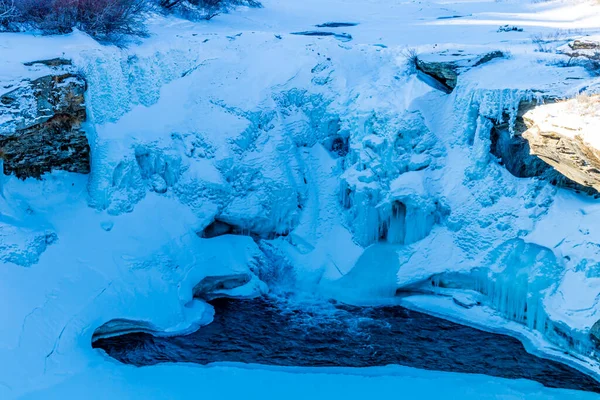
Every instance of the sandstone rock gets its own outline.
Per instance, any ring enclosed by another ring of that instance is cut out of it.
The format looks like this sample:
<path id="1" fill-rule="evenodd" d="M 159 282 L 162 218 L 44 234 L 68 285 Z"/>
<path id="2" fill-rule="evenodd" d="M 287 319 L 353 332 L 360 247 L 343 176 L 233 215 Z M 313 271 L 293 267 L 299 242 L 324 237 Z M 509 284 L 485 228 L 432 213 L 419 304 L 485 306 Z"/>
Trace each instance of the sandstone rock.
<path id="1" fill-rule="evenodd" d="M 529 129 L 524 119 L 524 114 L 538 106 L 537 100 L 523 100 L 520 104 L 514 122 L 510 123 L 508 114 L 502 121 L 494 123 L 491 133 L 491 141 L 490 152 L 498 158 L 499 163 L 505 167 L 512 175 L 522 178 L 528 178 L 535 177 L 549 181 L 554 185 L 580 192 L 596 195 L 597 191 L 593 188 L 582 185 L 562 174 L 531 151 L 529 142 L 521 135 Z M 556 102 L 557 98 L 545 96 L 543 102 L 547 104 Z"/>
<path id="2" fill-rule="evenodd" d="M 567 55 L 571 57 L 583 57 L 592 60 L 596 61 L 600 61 L 600 40 L 595 40 L 584 39 L 580 40 L 576 40 L 558 48 L 558 51 L 563 54 Z"/>
<path id="3" fill-rule="evenodd" d="M 507 116 L 505 120 L 494 125 L 491 134 L 491 153 L 497 157 L 502 165 L 513 175 L 517 177 L 539 177 L 546 173 L 551 167 L 536 156 L 531 154 L 529 144 L 521 135 L 528 129 L 523 119 L 523 115 L 529 110 L 534 108 L 536 104 L 531 101 L 522 101 L 519 105 L 513 126 L 511 126 Z"/>
<path id="4" fill-rule="evenodd" d="M 566 177 L 584 186 L 600 190 L 600 141 L 598 137 L 600 122 L 600 95 L 594 96 L 584 96 L 567 101 L 558 102 L 537 107 L 522 116 L 529 129 L 522 135 L 529 143 L 531 151 Z"/>
<path id="5" fill-rule="evenodd" d="M 449 93 L 456 87 L 458 80 L 458 76 L 463 72 L 471 68 L 477 67 L 486 63 L 496 58 L 503 58 L 505 54 L 500 51 L 494 51 L 482 54 L 467 54 L 463 52 L 455 52 L 451 53 L 447 51 L 439 53 L 422 55 L 416 56 L 415 65 L 417 70 L 435 79 L 446 89 L 445 91 Z"/>
<path id="6" fill-rule="evenodd" d="M 500 164 L 504 166 L 513 176 L 524 178 L 539 177 L 545 174 L 551 167 L 546 163 L 536 156 L 531 154 L 529 143 L 520 135 L 510 131 L 507 123 L 494 126 L 491 133 L 491 153 L 499 159 Z"/>
<path id="7" fill-rule="evenodd" d="M 32 80 L 22 81 L 18 87 L 7 93 L 0 95 L 0 155 L 4 161 L 4 174 L 13 174 L 20 178 L 40 177 L 43 173 L 58 169 L 81 173 L 89 173 L 90 167 L 89 145 L 85 133 L 80 126 L 86 119 L 86 111 L 84 97 L 86 83 L 82 77 L 61 67 L 68 65 L 62 58 L 34 63 L 50 66 L 48 75 Z"/>

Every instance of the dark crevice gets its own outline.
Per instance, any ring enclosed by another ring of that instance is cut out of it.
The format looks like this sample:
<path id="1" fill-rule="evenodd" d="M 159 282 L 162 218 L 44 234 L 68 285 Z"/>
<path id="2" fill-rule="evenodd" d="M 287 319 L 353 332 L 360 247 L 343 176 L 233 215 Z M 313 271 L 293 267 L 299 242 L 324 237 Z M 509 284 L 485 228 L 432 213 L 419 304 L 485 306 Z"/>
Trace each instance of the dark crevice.
<path id="1" fill-rule="evenodd" d="M 453 88 L 448 85 L 446 80 L 429 73 L 424 70 L 417 64 L 416 65 L 418 79 L 425 83 L 434 89 L 439 90 L 447 94 L 452 94 Z"/>
<path id="2" fill-rule="evenodd" d="M 337 135 L 332 137 L 327 138 L 323 143 L 323 145 L 333 156 L 338 157 L 345 157 L 349 152 L 350 147 L 349 146 L 349 138 Z"/>
<path id="3" fill-rule="evenodd" d="M 328 22 L 316 25 L 316 27 L 323 28 L 331 28 L 350 27 L 357 26 L 358 24 L 359 23 L 343 22 Z"/>
<path id="4" fill-rule="evenodd" d="M 522 137 L 522 133 L 526 131 L 527 127 L 522 117 L 518 116 L 515 121 L 512 134 L 510 131 L 508 122 L 499 123 L 494 125 L 490 133 L 491 143 L 490 151 L 498 160 L 499 164 L 504 166 L 513 176 L 520 178 L 531 178 L 535 177 L 547 181 L 553 185 L 558 187 L 593 196 L 597 196 L 600 194 L 593 188 L 582 185 L 564 176 L 541 158 L 531 153 L 529 142 Z M 534 106 L 526 106 L 531 103 L 525 103 L 526 105 L 518 110 L 521 115 Z M 509 120 L 508 116 L 505 116 L 505 120 Z"/>
<path id="5" fill-rule="evenodd" d="M 339 40 L 344 41 L 348 41 L 352 40 L 352 35 L 345 33 L 340 33 L 325 31 L 304 31 L 300 32 L 292 32 L 291 35 L 313 36 L 318 37 L 333 37 Z"/>
<path id="6" fill-rule="evenodd" d="M 246 228 L 231 224 L 219 219 L 216 219 L 201 231 L 197 232 L 197 235 L 202 238 L 207 239 L 213 238 L 225 235 L 233 235 L 248 236 L 257 241 L 263 239 L 271 240 L 282 236 L 286 236 L 290 233 L 287 231 L 279 233 L 277 232 L 269 232 L 267 233 L 254 231 Z"/>

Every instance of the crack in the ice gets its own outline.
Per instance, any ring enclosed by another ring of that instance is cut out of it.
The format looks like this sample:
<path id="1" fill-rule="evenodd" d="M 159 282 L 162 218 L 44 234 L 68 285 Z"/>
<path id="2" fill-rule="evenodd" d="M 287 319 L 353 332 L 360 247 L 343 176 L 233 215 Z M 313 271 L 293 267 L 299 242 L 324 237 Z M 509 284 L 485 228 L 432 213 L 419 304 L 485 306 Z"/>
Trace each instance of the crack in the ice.
<path id="1" fill-rule="evenodd" d="M 44 373 L 46 373 L 47 367 L 47 361 L 50 356 L 54 353 L 63 334 L 67 327 L 75 317 L 74 315 L 73 317 L 69 319 L 69 321 L 65 324 L 58 337 L 55 341 L 51 351 L 45 356 L 44 365 Z"/>
<path id="2" fill-rule="evenodd" d="M 42 306 L 40 306 L 36 307 L 25 316 L 22 324 L 17 347 L 21 347 L 22 338 L 25 331 L 25 326 L 27 322 L 27 320 L 32 314 L 38 310 L 43 308 L 47 302 L 48 300 L 47 298 L 46 300 Z"/>
<path id="3" fill-rule="evenodd" d="M 80 313 L 77 313 L 71 317 L 63 327 L 59 335 L 55 341 L 53 346 L 50 352 L 45 356 L 44 363 L 44 374 L 47 370 L 47 362 L 49 358 L 53 355 L 56 350 L 61 339 L 66 329 L 71 323 L 78 315 Z M 95 302 L 112 284 L 113 282 L 112 280 L 108 285 L 99 292 L 88 304 Z"/>
<path id="4" fill-rule="evenodd" d="M 52 297 L 47 294 L 44 301 L 42 305 L 36 307 L 25 316 L 22 323 L 21 330 L 19 336 L 17 347 L 20 347 L 22 342 L 23 336 L 25 332 L 25 328 L 28 318 L 32 315 L 37 311 L 44 308 L 53 297 Z"/>

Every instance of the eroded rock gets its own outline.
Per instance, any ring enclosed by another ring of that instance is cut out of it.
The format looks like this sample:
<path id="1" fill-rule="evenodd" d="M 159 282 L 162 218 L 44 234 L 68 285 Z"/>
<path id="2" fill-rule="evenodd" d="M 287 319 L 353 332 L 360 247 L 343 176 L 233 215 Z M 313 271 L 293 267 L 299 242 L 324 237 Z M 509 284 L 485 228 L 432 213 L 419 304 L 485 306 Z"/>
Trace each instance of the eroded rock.
<path id="1" fill-rule="evenodd" d="M 528 141 L 531 151 L 566 177 L 584 186 L 600 191 L 600 140 L 597 139 L 600 122 L 600 95 L 594 96 L 581 96 L 575 99 L 548 104 L 537 107 L 527 112 L 523 117 L 525 123 L 528 128 L 522 135 Z"/>
<path id="2" fill-rule="evenodd" d="M 563 54 L 567 55 L 571 57 L 583 57 L 595 61 L 600 61 L 600 40 L 580 39 L 582 40 L 576 40 L 572 42 L 558 48 L 558 51 Z"/>
<path id="3" fill-rule="evenodd" d="M 446 92 L 450 93 L 457 85 L 459 75 L 469 69 L 477 67 L 497 58 L 502 58 L 506 55 L 500 51 L 494 51 L 482 54 L 468 54 L 461 51 L 453 52 L 446 51 L 439 53 L 422 55 L 416 56 L 415 65 L 418 71 L 433 78 L 442 85 Z"/>
<path id="4" fill-rule="evenodd" d="M 86 112 L 84 96 L 86 89 L 86 82 L 80 75 L 68 69 L 66 60 L 55 59 L 30 63 L 48 66 L 49 74 L 33 80 L 22 81 L 18 87 L 7 93 L 0 95 L 0 154 L 4 162 L 4 174 L 13 174 L 20 178 L 39 177 L 44 173 L 56 169 L 80 173 L 90 173 L 90 151 L 87 138 L 81 126 L 86 119 Z"/>
<path id="5" fill-rule="evenodd" d="M 542 159 L 532 152 L 529 141 L 522 136 L 529 128 L 524 119 L 525 114 L 538 106 L 538 100 L 522 100 L 512 119 L 509 115 L 504 115 L 503 120 L 492 123 L 490 152 L 497 157 L 498 162 L 502 165 L 513 175 L 520 178 L 530 178 L 534 177 L 548 181 L 553 185 L 592 195 L 597 195 L 595 188 L 585 186 L 573 180 L 562 174 Z M 556 97 L 544 97 L 542 102 L 548 104 L 556 102 Z"/>
<path id="6" fill-rule="evenodd" d="M 517 177 L 539 177 L 546 173 L 551 167 L 540 159 L 531 153 L 528 141 L 522 137 L 522 133 L 526 131 L 527 127 L 523 119 L 524 114 L 535 107 L 535 103 L 531 101 L 522 101 L 518 107 L 514 122 L 510 123 L 510 119 L 507 115 L 504 120 L 495 124 L 492 129 L 491 136 L 491 153 L 496 156 L 501 164 L 513 175 Z"/>

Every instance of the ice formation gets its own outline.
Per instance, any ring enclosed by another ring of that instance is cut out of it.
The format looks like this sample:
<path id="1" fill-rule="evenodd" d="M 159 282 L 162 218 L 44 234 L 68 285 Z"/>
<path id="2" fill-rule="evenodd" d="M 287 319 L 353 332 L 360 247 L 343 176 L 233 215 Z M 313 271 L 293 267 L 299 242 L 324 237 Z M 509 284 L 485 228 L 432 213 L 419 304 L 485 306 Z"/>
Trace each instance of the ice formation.
<path id="1" fill-rule="evenodd" d="M 581 358 L 598 374 L 598 351 L 588 334 L 600 318 L 600 236 L 595 227 L 600 208 L 593 196 L 554 186 L 542 178 L 513 176 L 491 151 L 493 131 L 503 124 L 512 135 L 521 104 L 571 96 L 599 81 L 580 65 L 556 66 L 563 56 L 533 52 L 533 44 L 514 41 L 514 53 L 462 72 L 451 94 L 434 89 L 415 74 L 405 46 L 428 52 L 468 49 L 477 54 L 498 50 L 505 34 L 476 23 L 463 30 L 443 18 L 447 5 L 373 4 L 376 17 L 363 14 L 364 1 L 323 8 L 320 1 L 284 2 L 267 0 L 264 9 L 226 17 L 212 25 L 159 17 L 151 25 L 152 36 L 126 49 L 100 45 L 79 32 L 55 38 L 2 33 L 0 88 L 42 74 L 22 63 L 57 56 L 69 58 L 86 79 L 88 118 L 84 126 L 91 149 L 90 176 L 55 171 L 40 181 L 2 177 L 0 204 L 0 301 L 15 305 L 0 317 L 0 359 L 11 361 L 0 365 L 0 398 L 13 398 L 34 390 L 86 382 L 93 370 L 106 377 L 107 359 L 89 346 L 92 338 L 138 330 L 167 335 L 187 332 L 209 322 L 213 313 L 205 298 L 257 296 L 269 290 L 265 281 L 313 294 L 358 302 L 390 300 L 399 292 L 452 289 L 457 302 L 475 308 L 481 302 Z M 327 20 L 355 20 L 363 18 L 351 41 L 288 34 Z M 596 27 L 598 12 L 584 4 L 573 8 L 579 24 Z M 152 380 L 156 371 L 179 375 L 179 367 L 160 366 L 153 370 L 126 372 Z M 527 10 L 553 28 L 556 14 Z M 297 8 L 303 19 L 290 21 L 287 7 Z M 506 12 L 509 3 L 498 2 L 484 6 Z M 424 26 L 406 22 L 429 18 Z M 469 3 L 454 4 L 467 14 Z"/>
<path id="2" fill-rule="evenodd" d="M 549 249 L 535 244 L 528 243 L 521 239 L 512 239 L 502 244 L 487 255 L 481 267 L 476 268 L 465 274 L 450 273 L 433 276 L 431 283 L 434 287 L 468 289 L 482 293 L 491 306 L 507 318 L 525 325 L 530 329 L 553 335 L 557 333 L 551 321 L 548 320 L 548 314 L 544 299 L 557 290 L 557 284 L 565 274 L 565 266 Z M 588 340 L 587 352 L 591 352 L 591 345 Z M 573 337 L 573 333 L 569 332 L 569 336 Z"/>

